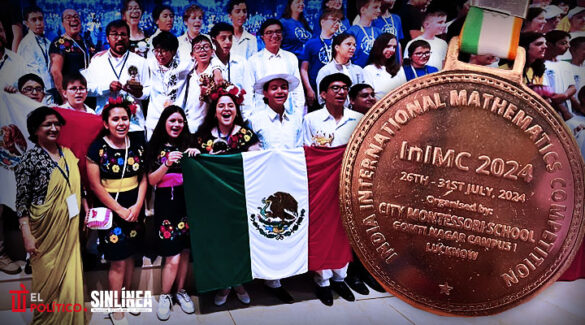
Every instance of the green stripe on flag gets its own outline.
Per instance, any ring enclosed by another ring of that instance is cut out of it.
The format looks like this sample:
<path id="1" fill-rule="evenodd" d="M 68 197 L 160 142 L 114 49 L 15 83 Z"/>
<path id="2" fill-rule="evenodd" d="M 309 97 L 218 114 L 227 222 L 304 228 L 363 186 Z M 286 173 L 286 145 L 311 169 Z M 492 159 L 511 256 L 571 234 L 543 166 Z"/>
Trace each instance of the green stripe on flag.
<path id="1" fill-rule="evenodd" d="M 478 45 L 482 28 L 483 22 L 483 11 L 479 8 L 471 6 L 469 10 L 461 33 L 460 42 L 461 43 L 460 48 L 461 51 L 474 54 L 478 54 Z"/>
<path id="2" fill-rule="evenodd" d="M 189 220 L 195 281 L 198 292 L 204 292 L 220 289 L 247 282 L 252 280 L 248 229 L 242 159 L 241 154 L 220 156 L 201 155 L 196 158 L 187 158 L 182 160 L 187 213 Z"/>

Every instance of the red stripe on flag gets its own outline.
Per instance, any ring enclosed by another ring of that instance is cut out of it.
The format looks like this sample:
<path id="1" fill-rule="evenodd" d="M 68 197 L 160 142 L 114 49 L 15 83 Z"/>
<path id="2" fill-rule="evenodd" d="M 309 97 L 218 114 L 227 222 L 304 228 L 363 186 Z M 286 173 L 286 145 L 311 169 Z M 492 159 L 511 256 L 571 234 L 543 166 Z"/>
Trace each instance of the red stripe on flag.
<path id="1" fill-rule="evenodd" d="M 341 220 L 339 202 L 339 182 L 340 172 L 345 146 L 329 148 L 304 147 L 306 156 L 309 191 L 309 244 L 308 251 L 309 257 L 308 261 L 310 270 L 336 269 L 345 266 L 352 258 L 351 246 Z"/>

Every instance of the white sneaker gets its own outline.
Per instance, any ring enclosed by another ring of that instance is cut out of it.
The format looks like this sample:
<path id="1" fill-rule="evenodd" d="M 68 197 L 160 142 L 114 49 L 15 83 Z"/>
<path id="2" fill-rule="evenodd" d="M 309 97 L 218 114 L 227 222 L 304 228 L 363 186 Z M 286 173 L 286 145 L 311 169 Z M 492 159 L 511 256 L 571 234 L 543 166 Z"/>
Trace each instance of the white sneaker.
<path id="1" fill-rule="evenodd" d="M 167 294 L 161 294 L 159 297 L 158 307 L 157 312 L 157 316 L 161 321 L 165 321 L 169 319 L 170 317 L 171 308 L 172 304 L 172 299 L 171 295 Z"/>
<path id="2" fill-rule="evenodd" d="M 219 290 L 216 294 L 214 300 L 215 305 L 220 306 L 221 306 L 226 303 L 228 295 L 229 295 L 230 289 L 228 288 L 229 289 Z"/>
<path id="3" fill-rule="evenodd" d="M 190 314 L 195 312 L 195 307 L 193 302 L 190 297 L 184 289 L 180 289 L 176 294 L 175 297 L 177 301 L 178 301 L 181 308 L 185 313 Z"/>

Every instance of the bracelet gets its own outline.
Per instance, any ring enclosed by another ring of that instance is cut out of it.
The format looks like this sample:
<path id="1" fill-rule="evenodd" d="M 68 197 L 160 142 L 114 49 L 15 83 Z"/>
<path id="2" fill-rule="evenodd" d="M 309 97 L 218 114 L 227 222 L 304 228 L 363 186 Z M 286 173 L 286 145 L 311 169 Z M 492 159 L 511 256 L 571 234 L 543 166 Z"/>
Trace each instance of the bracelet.
<path id="1" fill-rule="evenodd" d="M 172 162 L 171 165 L 167 165 L 167 162 L 165 162 L 164 165 L 168 168 L 170 168 L 172 166 Z"/>
<path id="2" fill-rule="evenodd" d="M 21 231 L 23 226 L 28 224 L 28 222 L 26 221 L 19 223 L 19 228 Z"/>

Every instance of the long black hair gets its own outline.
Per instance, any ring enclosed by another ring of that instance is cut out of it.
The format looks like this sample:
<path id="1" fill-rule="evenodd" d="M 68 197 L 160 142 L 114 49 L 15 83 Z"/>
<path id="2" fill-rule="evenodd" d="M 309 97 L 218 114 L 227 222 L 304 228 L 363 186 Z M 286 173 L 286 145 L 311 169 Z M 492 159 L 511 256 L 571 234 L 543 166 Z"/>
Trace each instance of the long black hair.
<path id="1" fill-rule="evenodd" d="M 291 5 L 294 0 L 288 0 L 287 4 L 284 11 L 282 15 L 282 18 L 292 18 L 292 14 Z M 302 12 L 301 12 L 299 16 L 299 21 L 303 24 L 304 28 L 310 32 L 312 32 L 312 30 L 309 24 L 304 15 L 304 11 Z"/>
<path id="2" fill-rule="evenodd" d="M 228 93 L 224 95 L 220 96 L 215 100 L 210 103 L 209 108 L 203 122 L 200 126 L 196 132 L 194 136 L 195 139 L 204 139 L 208 137 L 211 133 L 211 131 L 214 127 L 218 127 L 218 121 L 216 117 L 217 106 L 218 102 L 222 97 L 227 96 L 231 98 L 235 105 L 236 111 L 236 116 L 234 120 L 234 125 L 244 126 L 245 122 L 241 114 L 240 107 L 237 103 L 237 98 L 233 95 Z"/>
<path id="3" fill-rule="evenodd" d="M 528 56 L 529 52 L 530 44 L 540 38 L 544 38 L 546 36 L 542 33 L 536 32 L 521 32 L 520 35 L 519 45 L 525 49 L 526 53 L 526 63 L 523 71 L 526 73 L 531 66 L 535 76 L 542 76 L 546 70 L 545 63 L 544 59 L 536 59 L 532 64 L 528 64 L 529 60 Z"/>
<path id="4" fill-rule="evenodd" d="M 177 146 L 180 151 L 184 151 L 191 146 L 191 135 L 189 131 L 187 119 L 183 109 L 181 107 L 174 105 L 170 105 L 163 110 L 156 126 L 153 131 L 152 135 L 146 149 L 146 156 L 147 170 L 150 171 L 154 170 L 155 163 L 158 155 L 166 143 Z M 175 113 L 179 113 L 182 117 L 184 121 L 184 125 L 183 129 L 177 138 L 170 138 L 166 130 L 166 123 L 170 116 Z"/>
<path id="5" fill-rule="evenodd" d="M 400 66 L 396 59 L 396 52 L 388 59 L 384 58 L 383 52 L 387 45 L 389 41 L 393 39 L 397 40 L 393 34 L 389 33 L 383 33 L 377 37 L 370 52 L 367 64 L 373 64 L 379 68 L 384 66 L 387 72 L 393 77 L 396 75 L 400 68 Z M 399 50 L 397 41 L 396 51 Z"/>

